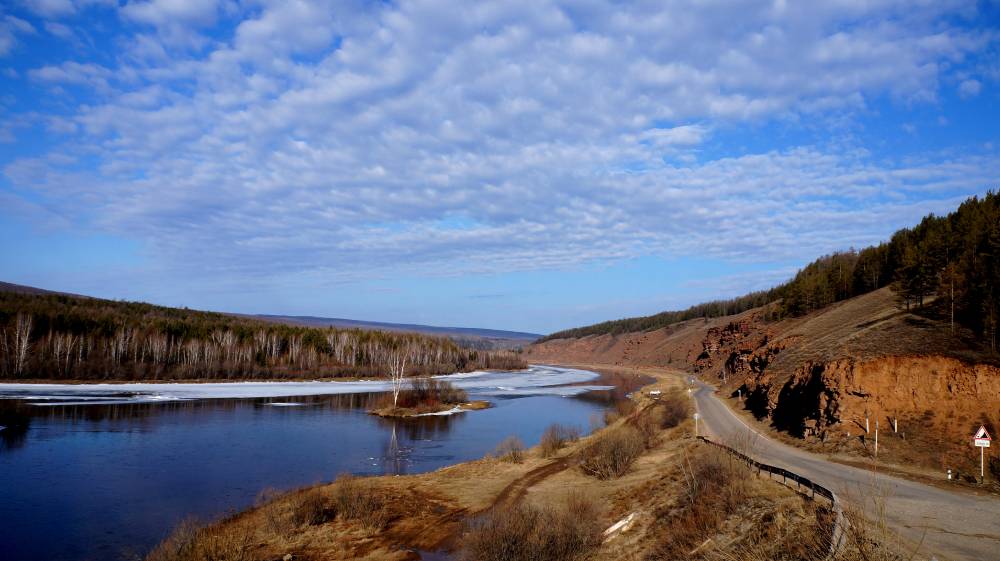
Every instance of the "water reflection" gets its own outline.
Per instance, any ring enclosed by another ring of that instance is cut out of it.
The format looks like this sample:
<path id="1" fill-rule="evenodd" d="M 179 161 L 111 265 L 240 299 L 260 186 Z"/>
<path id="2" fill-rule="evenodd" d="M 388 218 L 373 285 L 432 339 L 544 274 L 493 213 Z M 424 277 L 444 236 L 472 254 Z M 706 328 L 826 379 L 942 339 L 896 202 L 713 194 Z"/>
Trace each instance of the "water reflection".
<path id="1" fill-rule="evenodd" d="M 209 518 L 250 505 L 263 488 L 285 489 L 330 480 L 345 472 L 368 475 L 419 473 L 484 456 L 504 438 L 515 434 L 530 447 L 552 421 L 573 425 L 585 431 L 613 398 L 614 392 L 595 392 L 577 397 L 541 395 L 506 398 L 489 397 L 493 407 L 481 411 L 406 419 L 388 419 L 366 414 L 383 393 L 367 393 L 248 399 L 207 399 L 145 403 L 34 405 L 18 399 L 0 399 L 0 500 L 0 543 L 4 558 L 79 561 L 85 559 L 116 559 L 125 547 L 144 552 L 180 520 L 191 515 Z"/>

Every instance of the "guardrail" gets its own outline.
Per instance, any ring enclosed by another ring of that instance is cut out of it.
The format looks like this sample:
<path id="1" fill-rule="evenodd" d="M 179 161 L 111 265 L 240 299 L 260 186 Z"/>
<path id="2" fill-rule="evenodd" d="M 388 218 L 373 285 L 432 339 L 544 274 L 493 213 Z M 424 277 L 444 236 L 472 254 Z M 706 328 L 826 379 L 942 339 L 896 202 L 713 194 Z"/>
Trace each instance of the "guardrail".
<path id="1" fill-rule="evenodd" d="M 799 492 L 809 491 L 808 495 L 813 499 L 819 495 L 829 500 L 835 516 L 831 542 L 828 559 L 832 558 L 839 549 L 843 540 L 845 523 L 842 507 L 834 492 L 823 486 L 805 477 L 783 468 L 759 462 L 748 456 L 728 446 L 711 440 L 704 436 L 698 436 L 697 438 L 709 444 L 720 448 L 744 462 L 752 469 L 756 469 L 759 476 L 762 472 L 767 472 L 770 479 L 771 475 L 781 476 L 783 484 L 790 486 L 790 482 L 794 482 Z"/>

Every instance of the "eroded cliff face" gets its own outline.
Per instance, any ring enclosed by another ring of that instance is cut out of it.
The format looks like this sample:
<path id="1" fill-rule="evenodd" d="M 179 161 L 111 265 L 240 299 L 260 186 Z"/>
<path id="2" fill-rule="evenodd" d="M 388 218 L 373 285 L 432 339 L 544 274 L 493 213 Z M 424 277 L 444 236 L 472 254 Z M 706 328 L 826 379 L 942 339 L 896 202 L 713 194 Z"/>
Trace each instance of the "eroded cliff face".
<path id="1" fill-rule="evenodd" d="M 756 393 L 760 409 L 753 410 L 771 417 L 776 427 L 801 436 L 824 436 L 830 429 L 859 432 L 865 429 L 865 419 L 869 419 L 868 430 L 872 429 L 877 419 L 885 430 L 891 430 L 893 420 L 912 421 L 929 418 L 940 418 L 939 423 L 955 430 L 968 432 L 961 421 L 963 417 L 975 422 L 983 422 L 1000 417 L 1000 368 L 985 364 L 970 364 L 954 358 L 937 356 L 891 356 L 867 361 L 844 359 L 823 363 L 805 363 L 779 388 L 763 385 L 753 386 L 757 379 L 748 379 L 747 390 Z M 986 417 L 985 421 L 975 421 L 982 416 Z"/>

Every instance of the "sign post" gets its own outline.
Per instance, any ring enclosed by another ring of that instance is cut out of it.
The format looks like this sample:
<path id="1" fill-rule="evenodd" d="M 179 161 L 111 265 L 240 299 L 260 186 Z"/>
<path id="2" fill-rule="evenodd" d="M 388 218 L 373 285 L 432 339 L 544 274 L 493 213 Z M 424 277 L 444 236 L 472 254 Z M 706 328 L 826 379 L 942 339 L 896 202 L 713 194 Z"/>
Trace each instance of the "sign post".
<path id="1" fill-rule="evenodd" d="M 985 470 L 984 469 L 984 449 L 990 447 L 992 440 L 985 427 L 986 426 L 981 426 L 974 436 L 974 445 L 980 448 L 981 454 L 981 481 L 984 481 Z"/>

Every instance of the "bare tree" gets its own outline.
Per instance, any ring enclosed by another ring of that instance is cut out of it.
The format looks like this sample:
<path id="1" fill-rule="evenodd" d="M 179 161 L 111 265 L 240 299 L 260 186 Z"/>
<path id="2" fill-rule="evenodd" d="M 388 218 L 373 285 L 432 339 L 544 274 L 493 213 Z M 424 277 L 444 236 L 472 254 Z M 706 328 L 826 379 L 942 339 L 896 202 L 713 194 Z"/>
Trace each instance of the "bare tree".
<path id="1" fill-rule="evenodd" d="M 14 370 L 15 376 L 19 376 L 23 373 L 25 364 L 30 350 L 30 337 L 32 326 L 32 317 L 28 314 L 19 313 L 16 319 L 13 348 L 14 352 Z"/>
<path id="2" fill-rule="evenodd" d="M 388 365 L 393 395 L 393 407 L 397 405 L 399 396 L 405 376 L 406 356 L 402 350 L 397 350 L 388 356 Z"/>

